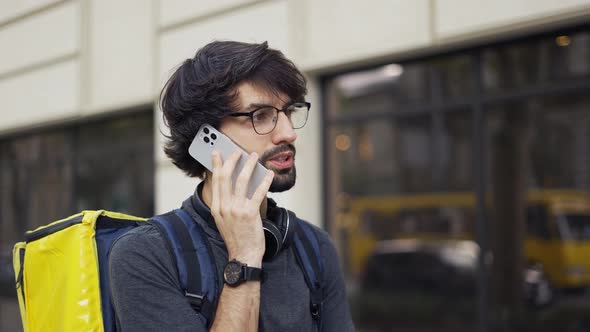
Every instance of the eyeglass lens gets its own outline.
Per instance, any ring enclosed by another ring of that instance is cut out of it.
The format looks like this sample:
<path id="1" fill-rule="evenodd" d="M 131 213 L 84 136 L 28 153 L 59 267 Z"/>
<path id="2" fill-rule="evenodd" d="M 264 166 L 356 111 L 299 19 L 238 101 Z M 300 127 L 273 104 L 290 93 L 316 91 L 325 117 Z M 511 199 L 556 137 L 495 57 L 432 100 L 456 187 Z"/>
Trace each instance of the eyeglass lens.
<path id="1" fill-rule="evenodd" d="M 266 107 L 257 110 L 252 115 L 252 121 L 256 132 L 260 134 L 266 134 L 272 131 L 276 126 L 278 119 L 278 110 L 271 107 Z M 308 107 L 304 104 L 293 104 L 284 113 L 289 118 L 294 129 L 300 129 L 306 124 L 308 113 Z"/>

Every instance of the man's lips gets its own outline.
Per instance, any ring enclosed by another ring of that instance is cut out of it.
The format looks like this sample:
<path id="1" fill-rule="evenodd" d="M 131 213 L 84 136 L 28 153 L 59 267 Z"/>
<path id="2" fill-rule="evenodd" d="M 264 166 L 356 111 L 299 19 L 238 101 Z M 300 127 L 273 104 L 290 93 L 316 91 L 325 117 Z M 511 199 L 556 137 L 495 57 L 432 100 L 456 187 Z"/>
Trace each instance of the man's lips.
<path id="1" fill-rule="evenodd" d="M 292 167 L 294 163 L 294 153 L 291 151 L 286 151 L 277 154 L 268 159 L 268 162 L 276 169 L 284 169 Z"/>

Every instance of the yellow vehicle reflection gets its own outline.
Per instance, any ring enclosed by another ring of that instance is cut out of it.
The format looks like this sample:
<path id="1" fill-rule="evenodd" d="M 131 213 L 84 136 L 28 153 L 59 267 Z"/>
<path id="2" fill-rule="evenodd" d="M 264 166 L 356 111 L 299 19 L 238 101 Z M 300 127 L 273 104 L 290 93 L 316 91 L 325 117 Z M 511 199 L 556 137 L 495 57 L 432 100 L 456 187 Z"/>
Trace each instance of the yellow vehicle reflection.
<path id="1" fill-rule="evenodd" d="M 440 193 L 352 198 L 345 204 L 345 210 L 339 215 L 337 224 L 343 237 L 343 247 L 346 268 L 353 277 L 359 277 L 367 259 L 379 241 L 394 239 L 410 239 L 433 240 L 448 239 L 465 240 L 474 239 L 475 215 L 475 197 L 473 193 Z M 527 197 L 526 218 L 525 256 L 528 262 L 542 267 L 551 285 L 558 288 L 574 288 L 590 286 L 590 195 L 584 192 L 565 190 L 543 190 L 530 192 Z"/>

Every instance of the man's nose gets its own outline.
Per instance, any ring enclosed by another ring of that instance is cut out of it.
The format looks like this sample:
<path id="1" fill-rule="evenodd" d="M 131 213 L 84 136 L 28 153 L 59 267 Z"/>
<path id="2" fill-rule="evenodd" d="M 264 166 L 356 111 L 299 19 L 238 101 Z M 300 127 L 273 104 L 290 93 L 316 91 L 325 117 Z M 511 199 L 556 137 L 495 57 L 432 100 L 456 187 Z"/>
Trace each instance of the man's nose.
<path id="1" fill-rule="evenodd" d="M 275 128 L 272 133 L 272 139 L 273 143 L 277 145 L 281 143 L 292 143 L 296 140 L 297 136 L 290 119 L 281 111 L 278 115 L 277 123 Z"/>

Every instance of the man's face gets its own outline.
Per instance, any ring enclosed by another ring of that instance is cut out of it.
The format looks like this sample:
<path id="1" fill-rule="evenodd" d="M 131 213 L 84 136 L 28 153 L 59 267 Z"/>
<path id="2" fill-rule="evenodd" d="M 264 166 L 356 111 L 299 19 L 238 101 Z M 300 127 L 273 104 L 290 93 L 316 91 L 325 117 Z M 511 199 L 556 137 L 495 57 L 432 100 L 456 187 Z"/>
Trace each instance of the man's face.
<path id="1" fill-rule="evenodd" d="M 290 121 L 284 113 L 280 111 L 275 129 L 268 134 L 260 135 L 255 132 L 250 117 L 228 117 L 222 120 L 219 130 L 236 142 L 249 153 L 255 152 L 258 154 L 260 163 L 275 173 L 269 192 L 284 192 L 294 186 L 296 180 L 295 155 L 295 149 L 294 145 L 297 135 Z M 252 111 L 255 105 L 268 105 L 281 109 L 292 101 L 284 94 L 275 95 L 265 90 L 248 83 L 242 83 L 237 87 L 239 108 L 234 111 L 239 112 L 247 112 Z"/>

